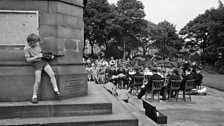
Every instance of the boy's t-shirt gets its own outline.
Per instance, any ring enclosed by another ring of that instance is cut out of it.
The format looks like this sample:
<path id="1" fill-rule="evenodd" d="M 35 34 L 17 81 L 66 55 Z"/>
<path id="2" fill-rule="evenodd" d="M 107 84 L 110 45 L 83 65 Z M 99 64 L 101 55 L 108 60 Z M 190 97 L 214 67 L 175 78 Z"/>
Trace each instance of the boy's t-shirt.
<path id="1" fill-rule="evenodd" d="M 31 57 L 30 58 L 35 56 L 41 53 L 42 51 L 41 47 L 39 45 L 34 47 L 33 48 L 28 45 L 25 45 L 24 50 L 26 59 L 27 57 Z M 33 61 L 40 61 L 41 59 L 42 58 L 38 58 Z"/>

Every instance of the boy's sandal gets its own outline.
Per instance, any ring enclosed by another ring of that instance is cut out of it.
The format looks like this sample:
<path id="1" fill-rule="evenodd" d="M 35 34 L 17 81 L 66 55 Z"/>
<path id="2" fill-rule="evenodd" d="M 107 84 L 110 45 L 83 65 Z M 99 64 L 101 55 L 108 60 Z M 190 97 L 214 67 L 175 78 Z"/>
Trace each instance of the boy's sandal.
<path id="1" fill-rule="evenodd" d="M 59 93 L 61 92 L 54 92 L 56 96 L 56 100 L 60 100 L 60 98 L 64 97 Z"/>
<path id="2" fill-rule="evenodd" d="M 37 98 L 32 98 L 31 101 L 31 103 L 35 104 L 39 103 L 38 102 Z"/>

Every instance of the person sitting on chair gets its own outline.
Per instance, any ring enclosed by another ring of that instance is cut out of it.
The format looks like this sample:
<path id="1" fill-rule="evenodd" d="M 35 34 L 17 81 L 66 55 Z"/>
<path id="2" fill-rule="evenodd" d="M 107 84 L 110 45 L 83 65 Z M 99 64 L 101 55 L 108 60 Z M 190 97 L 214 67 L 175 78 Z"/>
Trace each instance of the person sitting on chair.
<path id="1" fill-rule="evenodd" d="M 169 80 L 168 85 L 162 88 L 160 93 L 163 97 L 164 101 L 166 99 L 165 94 L 166 91 L 167 93 L 170 89 L 171 85 L 171 80 L 181 80 L 182 79 L 180 74 L 178 70 L 176 69 L 175 68 L 172 72 L 172 73 Z M 171 95 L 171 97 L 174 96 L 176 95 Z M 173 94 L 172 91 L 171 94 Z"/>
<path id="2" fill-rule="evenodd" d="M 196 68 L 192 70 L 193 79 L 195 80 L 194 82 L 194 86 L 196 89 L 196 87 L 201 85 L 203 77 L 203 76 L 200 71 L 200 68 Z"/>
<path id="3" fill-rule="evenodd" d="M 185 71 L 185 73 L 183 77 L 183 79 L 180 85 L 180 90 L 184 90 L 185 86 L 186 80 L 193 80 L 193 75 L 191 73 L 191 69 L 189 68 L 188 67 Z"/>
<path id="4" fill-rule="evenodd" d="M 117 69 L 118 79 L 118 86 L 119 88 L 123 88 L 126 87 L 124 86 L 128 84 L 127 83 L 126 70 L 124 68 L 124 66 L 120 65 L 118 71 Z"/>
<path id="5" fill-rule="evenodd" d="M 145 88 L 141 88 L 140 92 L 137 97 L 140 99 L 141 99 L 143 95 L 144 95 L 146 90 L 147 90 L 151 91 L 152 89 L 152 84 L 153 80 L 164 80 L 164 78 L 162 78 L 162 76 L 158 74 L 157 68 L 152 68 L 153 75 L 150 77 L 149 82 L 143 87 Z"/>
<path id="6" fill-rule="evenodd" d="M 111 66 L 110 67 L 107 72 L 108 76 L 107 74 L 109 80 L 115 81 L 114 82 L 115 86 L 117 86 L 118 77 L 117 70 L 117 69 L 114 63 L 113 63 L 109 65 Z"/>
<path id="7" fill-rule="evenodd" d="M 141 67 L 137 65 L 137 66 L 134 67 L 134 68 L 136 72 L 136 73 L 132 75 L 131 82 L 130 82 L 128 87 L 130 87 L 129 93 L 131 93 L 133 89 L 134 83 L 134 77 L 137 76 L 143 76 L 145 75 L 141 73 L 140 70 Z"/>

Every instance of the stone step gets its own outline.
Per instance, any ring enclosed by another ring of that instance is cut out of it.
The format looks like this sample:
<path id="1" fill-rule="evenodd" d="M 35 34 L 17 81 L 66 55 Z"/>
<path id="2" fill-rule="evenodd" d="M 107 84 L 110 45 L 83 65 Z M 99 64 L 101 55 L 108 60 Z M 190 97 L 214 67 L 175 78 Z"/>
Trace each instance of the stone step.
<path id="1" fill-rule="evenodd" d="M 78 104 L 78 102 L 87 103 L 94 102 L 92 101 L 98 102 L 98 105 L 103 105 L 103 103 L 112 103 L 112 109 L 110 108 L 111 111 L 108 113 L 93 115 L 71 116 L 51 117 L 22 118 L 4 119 L 0 119 L 0 126 L 30 126 L 42 126 L 40 125 L 47 126 L 138 126 L 138 119 L 133 115 L 113 96 L 101 86 L 96 85 L 93 83 L 89 83 L 89 87 L 96 91 L 96 92 L 92 98 L 94 100 L 88 100 L 84 97 L 80 98 L 70 99 L 66 100 L 66 104 L 67 102 L 68 104 L 73 101 Z M 41 104 L 46 104 L 46 100 L 45 102 L 41 102 L 37 105 L 31 105 L 34 106 L 41 106 Z M 63 104 L 59 102 L 65 101 L 63 100 L 61 101 L 55 101 L 55 104 Z M 93 94 L 90 90 L 89 94 L 90 93 L 89 95 Z M 69 111 L 71 108 L 67 110 Z M 82 100 L 86 99 L 85 101 Z"/>
<path id="2" fill-rule="evenodd" d="M 112 102 L 108 100 L 108 99 L 98 87 L 93 85 L 89 84 L 88 92 L 87 96 L 78 97 L 64 100 L 50 101 L 41 101 L 40 100 L 38 104 L 33 104 L 28 101 L 24 102 L 1 102 L 0 107 L 0 119 L 21 118 L 27 118 L 48 117 L 52 117 L 73 116 L 79 116 L 90 115 L 111 114 L 112 112 Z"/>
<path id="3" fill-rule="evenodd" d="M 0 120 L 0 126 L 38 126 L 36 125 L 41 126 L 41 125 L 48 126 L 138 126 L 138 120 L 131 115 L 126 113 L 122 114 L 117 114 L 103 115 L 85 116 L 79 116 L 61 117 L 53 117 L 37 118 L 33 118 L 15 119 L 8 119 Z"/>

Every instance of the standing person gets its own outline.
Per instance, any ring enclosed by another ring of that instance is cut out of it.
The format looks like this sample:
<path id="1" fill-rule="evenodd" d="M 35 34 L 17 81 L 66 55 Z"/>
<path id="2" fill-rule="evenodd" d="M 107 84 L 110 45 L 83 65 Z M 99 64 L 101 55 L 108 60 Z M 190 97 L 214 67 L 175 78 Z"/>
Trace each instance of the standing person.
<path id="1" fill-rule="evenodd" d="M 55 76 L 53 71 L 51 67 L 48 63 L 47 61 L 42 59 L 43 54 L 42 53 L 41 54 L 42 50 L 40 46 L 40 38 L 38 35 L 34 34 L 29 34 L 27 38 L 27 42 L 28 44 L 24 47 L 25 57 L 27 62 L 31 62 L 33 67 L 34 67 L 35 71 L 35 80 L 33 88 L 33 95 L 31 101 L 31 102 L 35 104 L 38 103 L 37 94 L 39 86 L 41 82 L 41 77 L 42 71 L 44 71 L 49 75 L 51 83 L 52 83 L 55 95 L 57 96 L 57 98 L 61 97 L 60 92 L 59 92 Z"/>
<path id="2" fill-rule="evenodd" d="M 93 63 L 92 65 L 92 69 L 91 70 L 93 79 L 96 84 L 99 82 L 99 75 L 98 77 L 99 73 L 99 69 L 96 64 Z"/>

